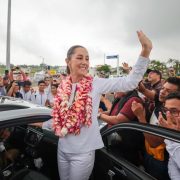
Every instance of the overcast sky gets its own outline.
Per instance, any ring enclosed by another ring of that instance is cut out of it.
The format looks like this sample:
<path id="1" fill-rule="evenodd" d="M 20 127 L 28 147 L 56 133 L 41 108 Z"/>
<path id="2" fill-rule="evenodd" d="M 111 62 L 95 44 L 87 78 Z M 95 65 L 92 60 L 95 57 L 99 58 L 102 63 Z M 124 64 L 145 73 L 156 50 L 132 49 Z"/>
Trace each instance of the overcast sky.
<path id="1" fill-rule="evenodd" d="M 153 50 L 151 55 L 151 59 L 159 59 L 164 61 L 170 58 L 180 59 L 180 0 L 94 0 L 12 0 L 11 37 L 11 63 L 16 64 L 41 64 L 43 57 L 46 64 L 51 65 L 65 65 L 65 59 L 68 48 L 73 45 L 78 44 L 85 46 L 89 52 L 92 66 L 99 64 L 103 64 L 104 60 L 104 54 L 119 54 L 120 59 L 120 63 L 125 61 L 132 65 L 135 63 L 140 51 L 140 46 L 136 34 L 136 30 L 142 29 L 153 42 Z M 6 37 L 7 15 L 7 10 L 8 0 L 0 0 L 0 62 L 5 64 L 6 58 Z M 106 64 L 116 65 L 116 59 L 112 60 L 106 60 Z"/>

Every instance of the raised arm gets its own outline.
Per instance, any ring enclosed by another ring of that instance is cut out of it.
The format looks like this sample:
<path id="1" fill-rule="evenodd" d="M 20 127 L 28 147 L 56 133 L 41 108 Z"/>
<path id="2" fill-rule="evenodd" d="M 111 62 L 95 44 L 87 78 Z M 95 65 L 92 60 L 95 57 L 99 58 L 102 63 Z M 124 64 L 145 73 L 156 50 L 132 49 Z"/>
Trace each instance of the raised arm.
<path id="1" fill-rule="evenodd" d="M 126 77 L 122 77 L 109 79 L 97 78 L 95 80 L 94 89 L 98 88 L 97 91 L 101 94 L 111 92 L 117 92 L 119 91 L 124 92 L 129 91 L 135 89 L 138 85 L 138 83 L 142 80 L 143 76 L 146 71 L 149 61 L 149 56 L 152 48 L 152 44 L 151 42 L 142 31 L 138 31 L 137 34 L 138 34 L 139 42 L 140 42 L 142 47 L 139 58 L 132 70 L 130 74 Z"/>
<path id="2" fill-rule="evenodd" d="M 147 58 L 149 58 L 150 53 L 152 49 L 152 43 L 146 35 L 141 31 L 137 31 L 137 34 L 140 42 L 142 46 L 142 50 L 141 51 L 140 56 Z"/>
<path id="3" fill-rule="evenodd" d="M 23 70 L 19 68 L 20 71 L 23 78 L 23 81 L 26 81 L 27 79 L 27 77 Z"/>

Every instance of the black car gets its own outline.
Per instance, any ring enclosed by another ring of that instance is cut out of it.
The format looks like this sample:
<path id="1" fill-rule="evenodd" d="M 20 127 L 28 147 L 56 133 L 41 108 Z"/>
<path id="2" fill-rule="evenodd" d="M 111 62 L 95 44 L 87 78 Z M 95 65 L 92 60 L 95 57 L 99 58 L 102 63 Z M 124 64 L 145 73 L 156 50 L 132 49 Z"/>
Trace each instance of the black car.
<path id="1" fill-rule="evenodd" d="M 36 127 L 31 123 L 42 122 L 51 119 L 51 109 L 26 102 L 25 101 L 13 98 L 0 96 L 0 180 L 31 180 L 55 180 L 59 179 L 57 164 L 57 153 L 58 137 L 56 136 L 50 131 Z M 180 133 L 172 130 L 161 128 L 156 126 L 137 123 L 122 123 L 108 128 L 105 126 L 101 128 L 101 132 L 105 147 L 96 151 L 96 155 L 94 168 L 90 178 L 92 180 L 115 180 L 119 179 L 126 180 L 145 180 L 156 179 L 144 171 L 142 154 L 143 153 L 144 141 L 143 132 L 173 140 L 180 143 Z M 124 134 L 126 136 L 130 134 L 132 139 L 126 139 L 125 143 L 120 135 Z"/>

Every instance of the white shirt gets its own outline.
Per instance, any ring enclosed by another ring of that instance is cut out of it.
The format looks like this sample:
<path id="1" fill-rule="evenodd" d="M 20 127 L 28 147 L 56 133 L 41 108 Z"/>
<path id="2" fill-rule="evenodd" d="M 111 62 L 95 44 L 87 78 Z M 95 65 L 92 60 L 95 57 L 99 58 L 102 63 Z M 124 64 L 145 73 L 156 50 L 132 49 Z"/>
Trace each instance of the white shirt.
<path id="1" fill-rule="evenodd" d="M 23 100 L 30 101 L 31 101 L 31 91 L 25 92 L 21 87 L 20 93 L 22 94 L 23 98 Z"/>
<path id="2" fill-rule="evenodd" d="M 31 95 L 31 99 L 33 103 L 43 106 L 45 106 L 45 104 L 48 98 L 48 95 L 44 92 L 45 93 L 41 93 L 38 91 L 36 92 Z"/>
<path id="3" fill-rule="evenodd" d="M 155 125 L 157 125 L 158 127 L 159 123 L 158 118 L 156 116 L 154 112 L 153 110 L 153 112 L 150 119 L 150 124 Z"/>
<path id="4" fill-rule="evenodd" d="M 166 139 L 165 141 L 164 139 L 165 145 L 166 143 L 166 148 L 169 154 L 168 171 L 169 175 L 171 179 L 172 180 L 179 180 L 180 178 L 180 143 L 179 143 L 172 141 Z"/>
<path id="5" fill-rule="evenodd" d="M 51 85 L 49 84 L 44 90 L 47 95 L 51 93 Z"/>
<path id="6" fill-rule="evenodd" d="M 91 94 L 92 98 L 92 124 L 89 128 L 84 126 L 81 129 L 81 131 L 79 135 L 69 134 L 62 138 L 59 138 L 58 148 L 62 151 L 66 153 L 85 153 L 93 150 L 102 148 L 104 145 L 100 134 L 98 122 L 97 117 L 101 94 L 103 94 L 120 91 L 123 92 L 129 91 L 134 89 L 139 85 L 137 84 L 141 81 L 146 70 L 149 62 L 149 59 L 141 57 L 140 56 L 136 64 L 131 72 L 127 77 L 109 78 L 94 78 L 93 81 L 93 86 Z M 72 84 L 72 89 L 71 96 L 73 96 L 75 89 L 76 84 Z"/>

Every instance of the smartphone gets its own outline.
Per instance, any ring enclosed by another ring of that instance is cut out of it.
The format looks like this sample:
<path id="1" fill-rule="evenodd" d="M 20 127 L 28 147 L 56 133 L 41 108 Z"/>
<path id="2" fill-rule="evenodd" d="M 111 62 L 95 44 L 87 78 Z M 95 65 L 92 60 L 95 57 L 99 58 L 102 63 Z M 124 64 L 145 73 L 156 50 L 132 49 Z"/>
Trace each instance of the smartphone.
<path id="1" fill-rule="evenodd" d="M 161 110 L 162 115 L 165 120 L 167 120 L 166 113 L 162 111 Z"/>

